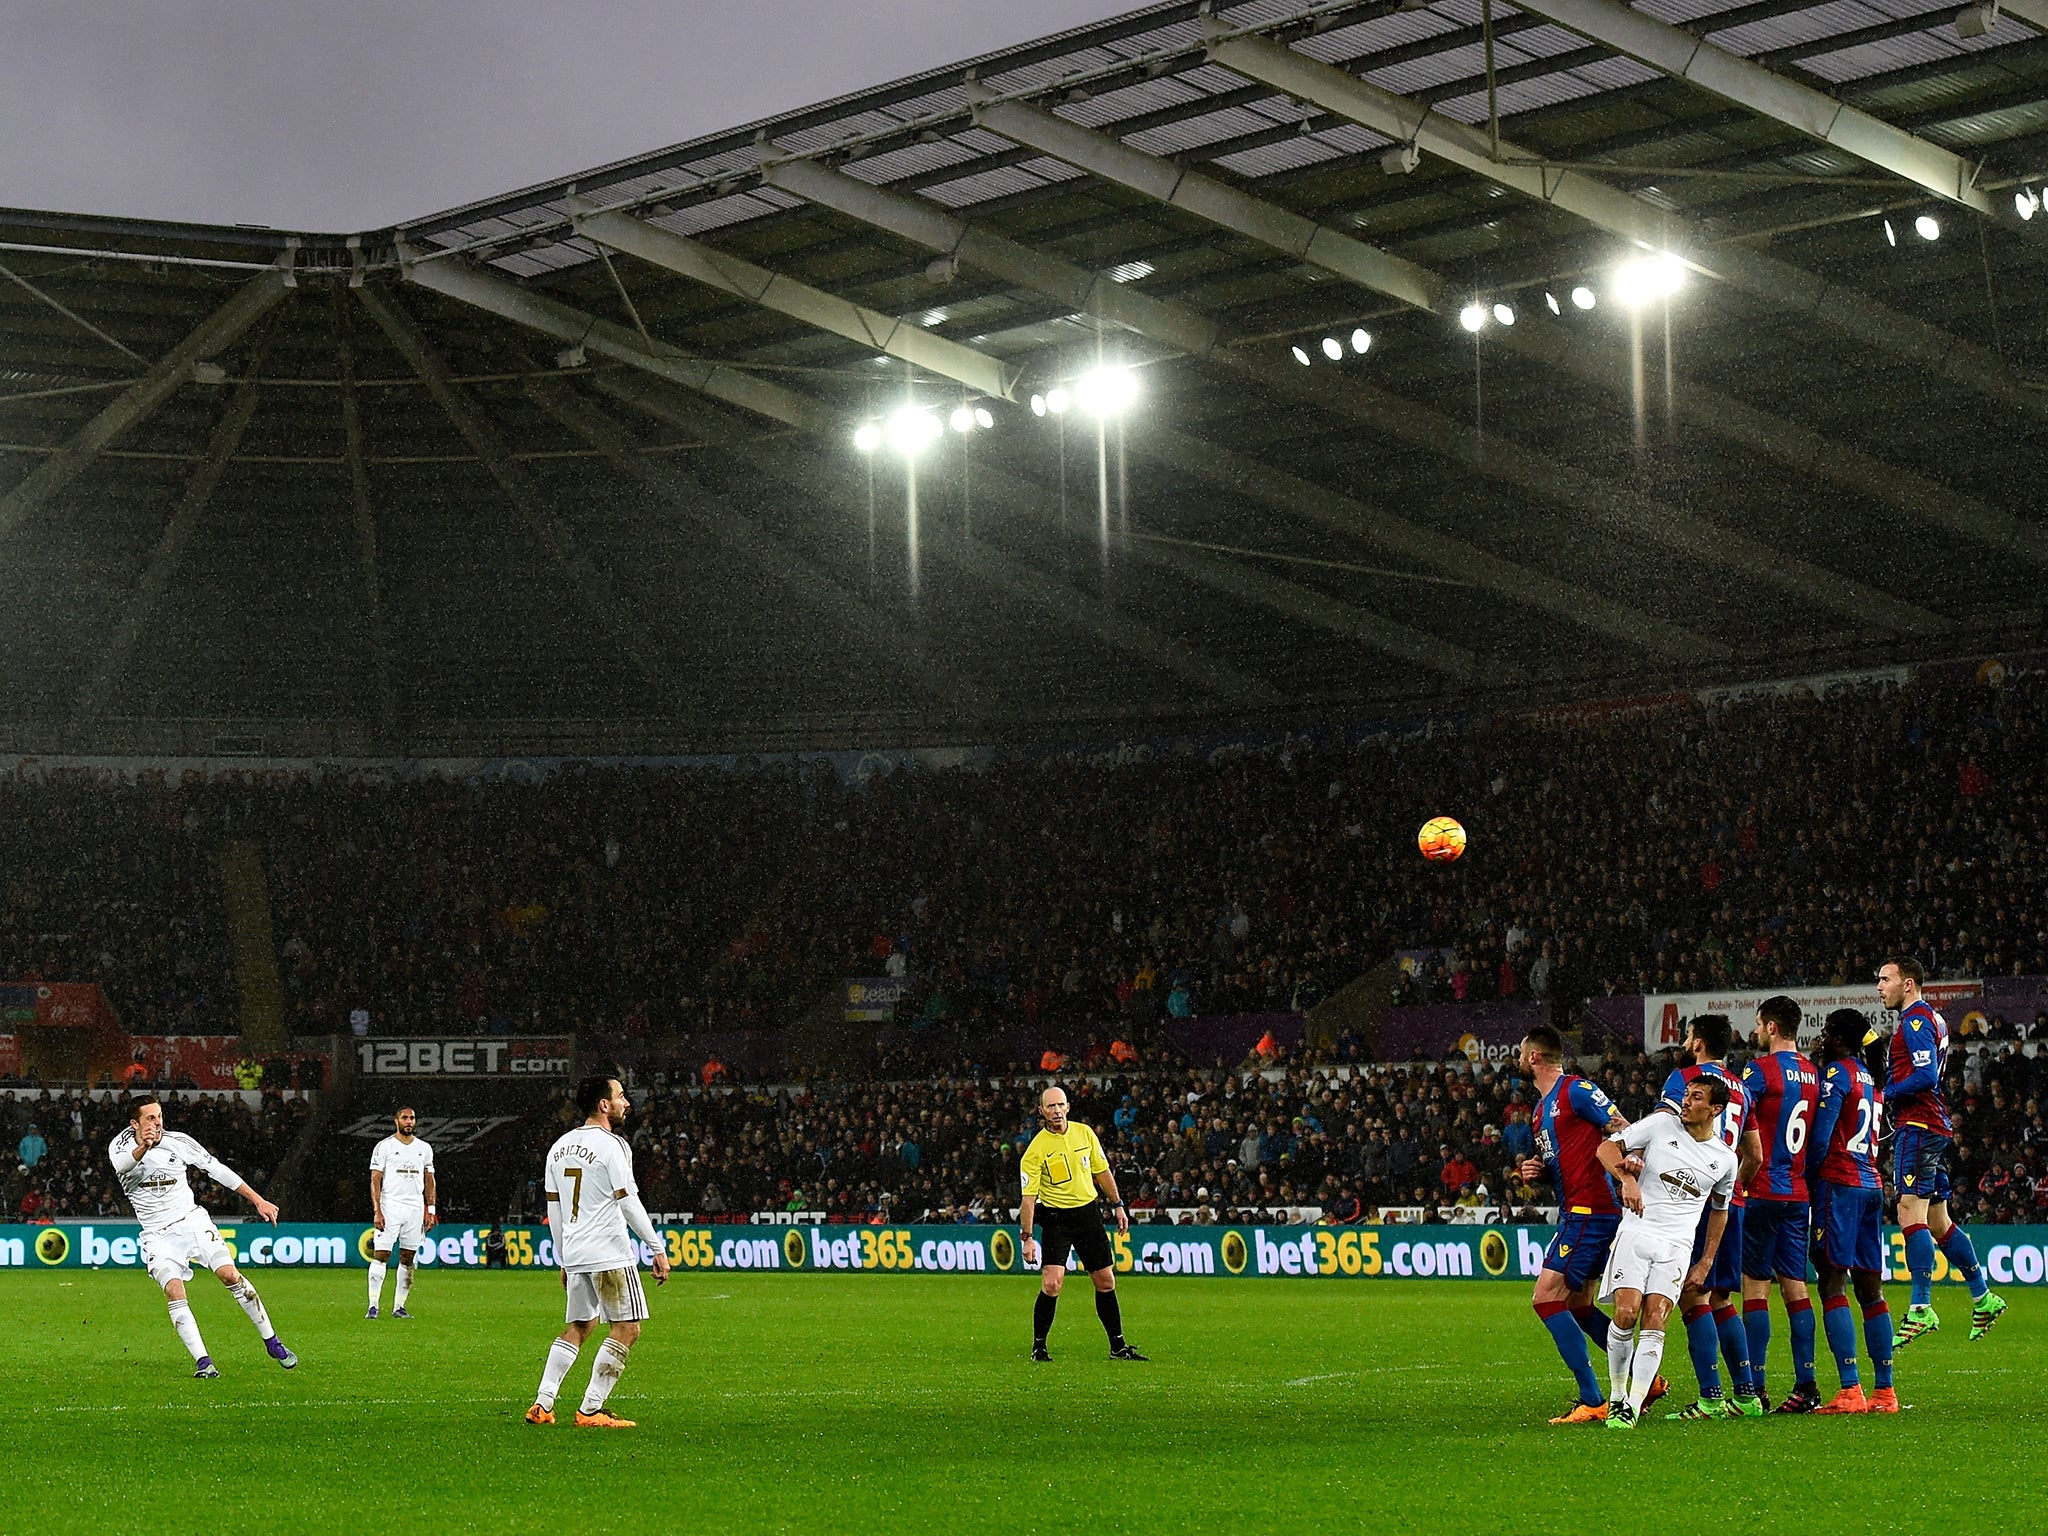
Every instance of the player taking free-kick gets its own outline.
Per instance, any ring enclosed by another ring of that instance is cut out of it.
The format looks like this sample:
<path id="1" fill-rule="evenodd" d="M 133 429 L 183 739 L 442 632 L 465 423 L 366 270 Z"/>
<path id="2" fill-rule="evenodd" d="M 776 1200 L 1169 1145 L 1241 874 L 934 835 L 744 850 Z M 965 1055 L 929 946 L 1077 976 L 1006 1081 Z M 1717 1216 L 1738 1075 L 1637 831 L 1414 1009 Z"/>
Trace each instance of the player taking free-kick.
<path id="1" fill-rule="evenodd" d="M 1620 1208 L 1598 1150 L 1605 1136 L 1626 1130 L 1628 1123 L 1598 1085 L 1563 1070 L 1563 1036 L 1546 1025 L 1531 1029 L 1520 1044 L 1519 1065 L 1530 1075 L 1541 1097 L 1536 1117 L 1537 1156 L 1523 1160 L 1517 1170 L 1525 1182 L 1549 1174 L 1560 1204 L 1559 1229 L 1547 1250 L 1531 1304 L 1549 1332 L 1578 1389 L 1578 1404 L 1549 1422 L 1555 1424 L 1598 1423 L 1608 1417 L 1607 1399 L 1591 1367 L 1588 1339 L 1596 1329 L 1604 1346 L 1610 1330 L 1593 1302 L 1620 1219 Z"/>
<path id="2" fill-rule="evenodd" d="M 648 1245 L 657 1282 L 664 1285 L 670 1268 L 662 1240 L 640 1198 L 634 1177 L 631 1145 L 616 1131 L 628 1115 L 628 1100 L 618 1079 L 599 1076 L 580 1081 L 575 1098 L 586 1122 L 557 1140 L 546 1157 L 544 1183 L 548 1215 L 566 1295 L 566 1328 L 551 1344 L 540 1388 L 525 1417 L 531 1424 L 553 1424 L 553 1405 L 562 1382 L 600 1316 L 609 1326 L 575 1422 L 584 1427 L 633 1428 L 635 1423 L 608 1413 L 605 1404 L 627 1365 L 629 1351 L 649 1313 L 632 1239 L 635 1233 Z"/>
<path id="3" fill-rule="evenodd" d="M 1889 1072 L 1883 1095 L 1896 1130 L 1894 1157 L 1898 1223 L 1902 1226 L 1911 1285 L 1910 1305 L 1897 1345 L 1902 1348 L 1940 1326 L 1931 1301 L 1935 1255 L 1938 1248 L 1965 1279 L 1973 1299 L 1971 1340 L 1980 1339 L 2006 1310 L 2006 1303 L 1991 1292 L 1968 1234 L 1948 1214 L 1949 1183 L 1948 1160 L 1953 1147 L 1953 1132 L 1946 1108 L 1942 1081 L 1948 1045 L 1946 1022 L 1920 993 L 1925 974 L 1916 960 L 1902 957 L 1887 961 L 1878 974 L 1878 991 L 1885 1008 L 1899 1011 L 1899 1023 L 1889 1043 Z"/>
<path id="4" fill-rule="evenodd" d="M 147 1272 L 165 1291 L 172 1325 L 194 1359 L 196 1378 L 218 1378 L 185 1294 L 185 1282 L 191 1278 L 195 1261 L 212 1270 L 254 1324 L 270 1356 L 289 1370 L 298 1360 L 277 1336 L 255 1287 L 235 1267 L 233 1249 L 223 1240 L 207 1212 L 197 1204 L 188 1181 L 188 1169 L 199 1169 L 249 1200 L 260 1218 L 276 1225 L 279 1210 L 189 1135 L 165 1132 L 162 1105 L 152 1097 L 130 1103 L 130 1124 L 109 1143 L 110 1162 L 141 1227 L 140 1251 Z"/>
<path id="5" fill-rule="evenodd" d="M 1718 1134 L 1720 1115 L 1729 1102 L 1729 1085 L 1719 1076 L 1701 1075 L 1685 1088 L 1676 1126 L 1668 1116 L 1653 1114 L 1600 1144 L 1597 1155 L 1604 1169 L 1619 1180 L 1624 1211 L 1605 1275 L 1604 1296 L 1615 1304 L 1608 1346 L 1612 1392 L 1607 1419 L 1608 1430 L 1632 1430 L 1658 1373 L 1669 1314 L 1683 1286 L 1703 1286 L 1724 1235 L 1728 1205 L 1736 1181 L 1738 1158 Z M 1694 1237 L 1705 1218 L 1704 1254 L 1691 1263 Z M 1632 1173 L 1633 1159 L 1640 1159 L 1641 1174 Z"/>
<path id="6" fill-rule="evenodd" d="M 373 1221 L 372 1258 L 368 1273 L 369 1319 L 377 1318 L 390 1253 L 394 1247 L 399 1251 L 400 1269 L 395 1288 L 393 1318 L 410 1319 L 406 1304 L 414 1282 L 416 1253 L 425 1235 L 437 1225 L 435 1171 L 431 1146 L 415 1135 L 416 1113 L 411 1107 L 401 1107 L 394 1116 L 394 1134 L 378 1143 L 371 1157 L 370 1189 Z"/>

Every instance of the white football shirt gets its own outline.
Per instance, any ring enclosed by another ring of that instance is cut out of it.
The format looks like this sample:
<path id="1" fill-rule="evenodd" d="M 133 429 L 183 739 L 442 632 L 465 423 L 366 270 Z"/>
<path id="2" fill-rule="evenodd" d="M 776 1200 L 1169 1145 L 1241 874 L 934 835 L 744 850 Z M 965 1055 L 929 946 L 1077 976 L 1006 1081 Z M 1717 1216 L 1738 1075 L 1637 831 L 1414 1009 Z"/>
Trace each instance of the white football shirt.
<path id="1" fill-rule="evenodd" d="M 1733 1191 L 1738 1163 L 1735 1152 L 1714 1134 L 1699 1142 L 1673 1115 L 1649 1115 L 1629 1126 L 1619 1138 L 1625 1151 L 1641 1154 L 1645 1165 L 1637 1180 L 1644 1201 L 1642 1214 L 1626 1213 L 1625 1220 L 1635 1220 L 1658 1236 L 1690 1243 L 1707 1207 L 1726 1209 Z"/>
<path id="2" fill-rule="evenodd" d="M 625 1197 L 638 1195 L 630 1143 L 610 1131 L 586 1124 L 564 1134 L 552 1146 L 545 1162 L 544 1186 L 559 1265 L 568 1273 L 581 1273 L 637 1267 L 637 1255 L 622 1207 Z"/>
<path id="3" fill-rule="evenodd" d="M 370 1161 L 370 1170 L 383 1173 L 380 1199 L 385 1209 L 423 1212 L 425 1204 L 425 1176 L 435 1171 L 431 1147 L 425 1140 L 416 1137 L 408 1144 L 393 1134 L 377 1144 Z"/>
<path id="4" fill-rule="evenodd" d="M 187 1178 L 188 1169 L 201 1169 L 225 1189 L 238 1190 L 244 1180 L 188 1135 L 170 1131 L 137 1162 L 135 1158 L 135 1128 L 131 1123 L 109 1143 L 109 1154 L 119 1181 L 144 1232 L 157 1232 L 169 1227 L 198 1208 Z"/>

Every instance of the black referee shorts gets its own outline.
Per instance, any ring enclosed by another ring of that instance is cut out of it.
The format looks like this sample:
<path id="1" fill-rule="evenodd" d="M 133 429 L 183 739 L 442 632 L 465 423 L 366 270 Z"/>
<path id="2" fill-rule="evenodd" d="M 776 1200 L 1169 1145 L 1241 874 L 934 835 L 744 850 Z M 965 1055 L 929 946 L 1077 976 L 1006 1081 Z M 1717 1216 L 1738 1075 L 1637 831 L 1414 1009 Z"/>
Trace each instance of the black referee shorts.
<path id="1" fill-rule="evenodd" d="M 1078 1254 L 1081 1267 L 1092 1273 L 1113 1266 L 1114 1260 L 1098 1204 L 1092 1202 L 1082 1207 L 1062 1209 L 1040 1204 L 1036 1211 L 1041 1238 L 1043 1266 L 1067 1268 L 1070 1251 Z"/>

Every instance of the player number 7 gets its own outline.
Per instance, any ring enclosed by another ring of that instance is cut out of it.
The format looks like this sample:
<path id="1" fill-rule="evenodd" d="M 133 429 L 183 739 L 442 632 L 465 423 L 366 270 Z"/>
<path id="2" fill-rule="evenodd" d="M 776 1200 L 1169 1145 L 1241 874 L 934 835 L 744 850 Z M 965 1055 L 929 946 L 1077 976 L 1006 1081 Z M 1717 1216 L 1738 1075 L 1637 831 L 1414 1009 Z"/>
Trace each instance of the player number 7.
<path id="1" fill-rule="evenodd" d="M 580 1194 L 583 1170 L 575 1167 L 567 1167 L 563 1169 L 563 1176 L 573 1182 L 570 1219 L 572 1223 L 577 1219 L 580 1209 Z"/>

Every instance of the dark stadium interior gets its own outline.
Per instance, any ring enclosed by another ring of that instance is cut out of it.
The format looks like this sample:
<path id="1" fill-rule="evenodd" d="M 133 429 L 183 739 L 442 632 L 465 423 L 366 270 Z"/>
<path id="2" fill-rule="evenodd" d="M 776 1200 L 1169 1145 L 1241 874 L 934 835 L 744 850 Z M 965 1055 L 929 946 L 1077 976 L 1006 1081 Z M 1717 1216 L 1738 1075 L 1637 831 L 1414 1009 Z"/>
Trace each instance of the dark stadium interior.
<path id="1" fill-rule="evenodd" d="M 1211 57 L 1202 5 L 1171 4 L 414 223 L 352 236 L 0 212 L 0 820 L 0 980 L 97 982 L 136 1034 L 231 1036 L 254 1010 L 217 861 L 251 847 L 266 879 L 283 1031 L 344 1041 L 359 1008 L 372 1038 L 563 1031 L 626 1060 L 656 1103 L 640 1134 L 667 1209 L 818 1208 L 843 1218 L 998 1209 L 1025 1119 L 1015 1079 L 1054 1048 L 1092 1072 L 1075 1105 L 1116 1131 L 1146 1201 L 1242 1210 L 1403 1205 L 1466 1154 L 1499 1204 L 1518 1089 L 1506 1069 L 1375 1063 L 1366 1077 L 1368 1038 L 1325 1035 L 1248 1076 L 1183 1049 L 1182 1019 L 1305 1013 L 1408 948 L 1442 952 L 1388 1002 L 1538 1000 L 1574 1029 L 1588 997 L 1857 981 L 1902 946 L 1947 978 L 2045 975 L 2041 677 L 2048 457 L 2048 219 L 2013 212 L 2048 168 L 2048 39 L 2016 12 L 1971 37 L 1948 5 L 1661 5 L 1656 14 L 1936 146 L 1974 178 L 1951 199 L 1505 5 L 1486 39 L 1479 3 L 1256 3 L 1218 10 L 1229 37 Z M 1971 1219 L 2028 1216 L 2047 1173 L 2031 1056 L 1956 1060 L 1983 1095 L 1963 1121 Z M 1479 174 L 1430 150 L 1403 173 L 1399 139 L 1270 84 L 1246 42 L 1306 56 L 1518 149 Z M 1634 243 L 1502 178 L 1537 167 L 1612 189 L 1694 269 L 1680 294 L 1630 321 L 1610 285 Z M 292 1174 L 304 1208 L 340 1202 L 353 1165 L 304 1150 L 327 1122 L 276 1094 L 223 1134 L 225 1155 Z M 863 1060 L 826 1059 L 813 1037 L 838 985 L 905 954 L 911 993 Z M 988 409 L 993 427 L 944 437 L 914 468 L 852 438 L 904 402 Z M 8 1206 L 99 1213 L 113 1197 L 74 1157 L 68 1108 L 46 1170 L 11 1170 Z M 925 746 L 1007 748 L 997 763 L 843 778 L 825 763 L 749 754 Z M 1137 370 L 1140 405 L 1105 429 L 1031 405 L 1105 358 Z M 472 1214 L 525 1196 L 502 1159 L 555 1125 L 551 1100 L 475 1146 Z M 1314 233 L 1298 250 L 1125 184 L 1152 174 L 1250 195 L 1259 227 Z M 794 314 L 842 300 L 908 323 L 922 367 Z M 258 773 L 126 787 L 81 762 L 241 757 Z M 1411 829 L 1449 808 L 1474 835 L 1459 865 L 1422 867 Z M 393 763 L 546 758 L 545 776 L 413 775 Z M 1632 1111 L 1656 1085 L 1651 1064 L 1589 1037 Z M 723 287 L 630 251 L 667 232 L 727 276 Z M 1824 673 L 1861 681 L 1717 702 L 1702 690 Z M 1082 127 L 1094 174 L 1025 141 Z M 770 302 L 732 291 L 770 272 L 811 296 Z M 630 758 L 730 754 L 690 768 Z"/>

